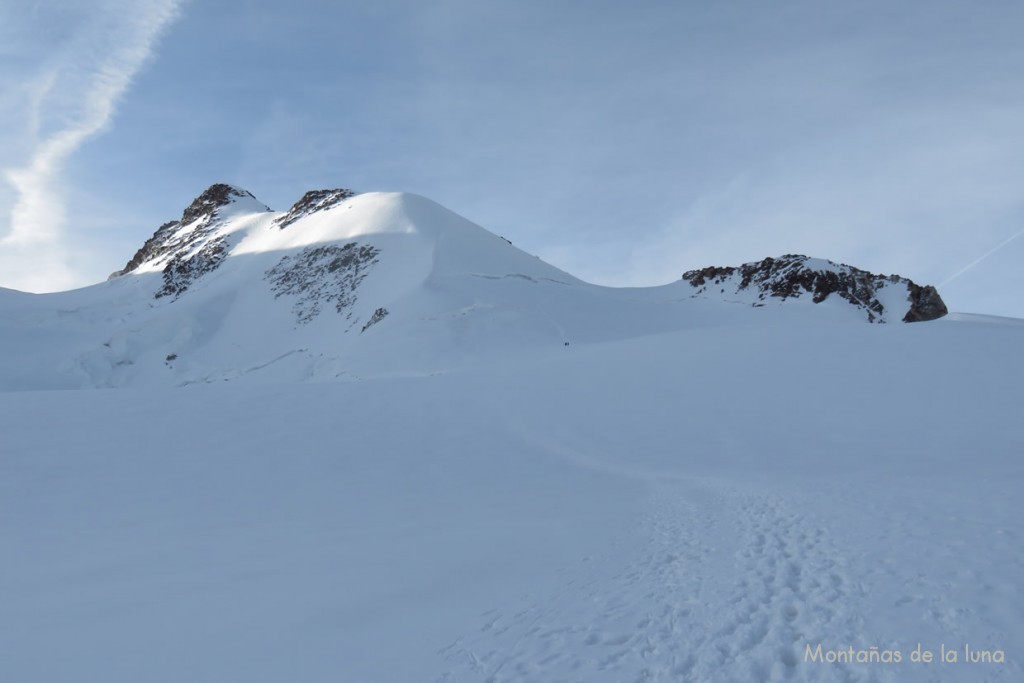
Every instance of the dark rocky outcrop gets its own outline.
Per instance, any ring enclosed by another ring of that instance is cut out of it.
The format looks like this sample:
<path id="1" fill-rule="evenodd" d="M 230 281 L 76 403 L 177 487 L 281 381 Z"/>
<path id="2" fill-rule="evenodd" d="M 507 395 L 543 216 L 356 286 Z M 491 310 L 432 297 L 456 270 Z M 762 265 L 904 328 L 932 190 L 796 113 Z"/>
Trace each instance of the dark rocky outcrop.
<path id="1" fill-rule="evenodd" d="M 298 323 L 303 324 L 310 322 L 320 314 L 322 304 L 332 304 L 337 312 L 352 320 L 352 309 L 357 300 L 357 291 L 360 284 L 378 260 L 379 250 L 371 246 L 351 242 L 343 246 L 327 245 L 316 247 L 308 247 L 296 254 L 283 257 L 276 265 L 265 273 L 265 278 L 270 284 L 275 297 L 288 296 L 295 298 L 293 309 Z"/>
<path id="2" fill-rule="evenodd" d="M 181 223 L 176 220 L 162 224 L 157 230 L 143 245 L 128 262 L 124 268 L 111 274 L 110 279 L 133 271 L 145 262 L 157 258 L 170 249 L 167 245 L 170 236 Z"/>
<path id="3" fill-rule="evenodd" d="M 307 215 L 333 207 L 345 200 L 353 197 L 356 193 L 351 190 L 340 188 L 308 191 L 298 202 L 293 205 L 285 215 L 274 220 L 281 230 Z"/>
<path id="4" fill-rule="evenodd" d="M 180 223 L 184 225 L 203 218 L 210 219 L 215 218 L 219 209 L 232 203 L 237 199 L 246 197 L 256 199 L 250 192 L 222 183 L 217 183 L 209 187 L 190 204 L 183 213 Z"/>
<path id="5" fill-rule="evenodd" d="M 158 260 L 174 251 L 180 263 L 182 253 L 206 239 L 213 230 L 220 209 L 242 198 L 248 198 L 258 202 L 250 192 L 222 183 L 217 183 L 208 188 L 194 200 L 184 211 L 181 218 L 161 225 L 128 262 L 123 269 L 112 274 L 112 278 L 134 271 L 144 263 Z M 187 232 L 182 229 L 200 223 Z M 170 261 L 166 267 L 172 267 Z M 271 210 L 264 206 L 265 211 Z"/>
<path id="6" fill-rule="evenodd" d="M 197 279 L 215 270 L 227 256 L 227 248 L 225 239 L 219 238 L 207 242 L 196 252 L 187 257 L 180 253 L 174 255 L 162 270 L 163 286 L 155 293 L 155 298 L 170 296 L 176 297 L 183 293 Z"/>
<path id="7" fill-rule="evenodd" d="M 911 306 L 904 318 L 903 322 L 917 322 L 937 319 L 947 315 L 948 309 L 935 288 L 931 285 L 922 287 L 910 281 L 910 296 Z"/>
<path id="8" fill-rule="evenodd" d="M 360 333 L 364 332 L 369 328 L 384 319 L 390 312 L 385 308 L 377 308 L 367 322 L 363 326 Z"/>
<path id="9" fill-rule="evenodd" d="M 883 288 L 892 287 L 906 289 L 908 309 L 898 312 L 905 323 L 936 319 L 946 314 L 948 310 L 933 286 L 922 287 L 907 279 L 894 275 L 877 275 L 851 266 L 823 261 L 815 261 L 805 256 L 790 254 L 736 267 L 709 267 L 684 273 L 682 278 L 697 290 L 695 296 L 713 292 L 716 286 L 720 294 L 746 292 L 753 293 L 760 302 L 772 296 L 783 300 L 809 294 L 814 303 L 821 303 L 834 294 L 864 311 L 869 322 L 885 322 L 887 317 L 892 318 L 893 312 L 887 312 L 878 295 Z"/>

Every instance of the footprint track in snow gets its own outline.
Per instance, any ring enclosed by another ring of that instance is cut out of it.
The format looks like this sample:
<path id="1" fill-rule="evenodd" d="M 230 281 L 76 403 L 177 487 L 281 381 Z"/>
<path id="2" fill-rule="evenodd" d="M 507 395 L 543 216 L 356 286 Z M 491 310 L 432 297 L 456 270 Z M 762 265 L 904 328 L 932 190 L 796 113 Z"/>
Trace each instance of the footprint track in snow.
<path id="1" fill-rule="evenodd" d="M 804 643 L 823 641 L 825 634 L 852 644 L 860 619 L 848 609 L 851 597 L 842 558 L 828 540 L 828 531 L 774 497 L 685 484 L 658 488 L 638 526 L 639 544 L 633 558 L 614 556 L 579 563 L 557 592 L 514 609 L 494 611 L 482 618 L 478 632 L 460 639 L 439 653 L 450 668 L 438 681 L 536 682 L 551 681 L 800 681 Z M 852 681 L 882 680 L 869 673 L 834 667 L 823 680 Z"/>

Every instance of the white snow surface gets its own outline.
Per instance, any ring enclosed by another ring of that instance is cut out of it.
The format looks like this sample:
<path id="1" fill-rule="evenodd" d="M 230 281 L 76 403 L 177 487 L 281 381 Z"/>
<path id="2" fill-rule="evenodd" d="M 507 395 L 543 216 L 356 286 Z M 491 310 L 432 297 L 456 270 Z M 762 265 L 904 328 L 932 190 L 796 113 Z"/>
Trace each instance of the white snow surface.
<path id="1" fill-rule="evenodd" d="M 840 305 L 756 307 L 690 298 L 689 283 L 620 291 L 582 283 L 419 196 L 370 193 L 277 229 L 271 213 L 232 214 L 217 234 L 233 235 L 231 256 L 178 297 L 154 298 L 161 273 L 142 270 L 84 290 L 47 295 L 0 292 L 0 681 L 282 682 L 989 681 L 1024 681 L 1022 387 L 1024 320 L 958 314 L 927 323 L 876 326 Z M 307 323 L 297 321 L 291 294 L 275 298 L 262 274 L 304 249 L 350 242 L 380 251 L 343 313 L 327 305 Z M 900 652 L 901 662 L 808 661 L 807 650 L 821 644 L 823 652 Z M 918 645 L 935 653 L 931 663 L 910 661 Z M 964 646 L 998 661 L 965 662 Z M 937 661 L 942 646 L 959 653 L 956 663 Z M 389 314 L 362 331 L 380 307 Z"/>

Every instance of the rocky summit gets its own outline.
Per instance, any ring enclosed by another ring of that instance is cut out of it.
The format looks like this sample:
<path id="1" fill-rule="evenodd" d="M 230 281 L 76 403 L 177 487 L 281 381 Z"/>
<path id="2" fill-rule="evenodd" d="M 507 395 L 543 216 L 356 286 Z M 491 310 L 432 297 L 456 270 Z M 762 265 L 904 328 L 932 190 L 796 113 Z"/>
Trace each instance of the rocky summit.
<path id="1" fill-rule="evenodd" d="M 817 305 L 833 297 L 841 299 L 863 312 L 869 322 L 882 323 L 892 321 L 917 322 L 937 319 L 949 313 L 935 287 L 919 285 L 898 275 L 878 275 L 847 265 L 800 255 L 790 254 L 734 267 L 709 267 L 684 273 L 682 279 L 693 286 L 693 297 L 740 297 L 754 305 L 763 305 L 765 301 L 808 298 Z"/>
<path id="2" fill-rule="evenodd" d="M 254 203 L 258 210 L 270 211 L 269 207 L 262 204 L 248 191 L 223 183 L 215 183 L 197 197 L 185 208 L 180 219 L 167 222 L 160 226 L 127 263 L 125 267 L 110 276 L 115 277 L 134 271 L 144 264 L 181 257 L 197 245 L 205 246 L 205 240 L 215 229 L 215 224 L 224 208 L 243 200 L 251 207 Z M 178 258 L 176 262 L 167 264 L 167 270 L 182 270 L 182 259 Z"/>

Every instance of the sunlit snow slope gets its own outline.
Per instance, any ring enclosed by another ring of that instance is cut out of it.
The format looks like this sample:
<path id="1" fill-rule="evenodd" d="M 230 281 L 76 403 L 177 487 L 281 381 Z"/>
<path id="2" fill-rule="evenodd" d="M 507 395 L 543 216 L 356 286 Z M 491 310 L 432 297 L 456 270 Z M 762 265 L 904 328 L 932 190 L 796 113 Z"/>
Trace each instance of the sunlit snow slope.
<path id="1" fill-rule="evenodd" d="M 863 309 L 845 299 L 751 297 L 738 280 L 718 299 L 687 281 L 652 289 L 614 290 L 581 283 L 421 197 L 313 193 L 286 213 L 274 213 L 236 189 L 236 202 L 202 203 L 158 234 L 112 281 L 53 296 L 0 292 L 0 681 L 103 682 L 503 682 L 1024 681 L 1023 539 L 1024 321 L 958 314 L 923 323 L 868 324 Z M 899 652 L 902 661 L 842 661 L 841 653 Z M 958 651 L 958 662 L 937 662 L 941 646 Z M 919 643 L 936 661 L 910 661 Z M 965 661 L 965 646 L 992 661 Z"/>
<path id="2" fill-rule="evenodd" d="M 772 261 L 774 269 L 749 288 L 737 279 L 728 292 L 718 278 L 681 280 L 659 288 L 613 289 L 584 283 L 421 196 L 396 193 L 353 194 L 347 190 L 311 191 L 287 212 L 273 212 L 247 192 L 228 185 L 213 185 L 185 210 L 181 219 L 163 225 L 123 269 L 105 283 L 75 291 L 43 295 L 0 292 L 0 390 L 179 385 L 227 380 L 268 381 L 330 380 L 391 374 L 437 372 L 555 346 L 584 344 L 722 324 L 782 321 L 812 315 L 815 322 L 902 319 L 911 305 L 910 281 L 898 278 L 849 282 L 833 296 L 813 292 L 814 281 L 851 270 L 825 261 Z M 800 290 L 802 280 L 812 284 L 809 291 Z"/>

